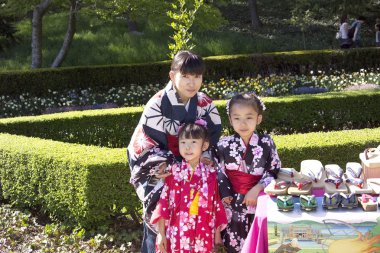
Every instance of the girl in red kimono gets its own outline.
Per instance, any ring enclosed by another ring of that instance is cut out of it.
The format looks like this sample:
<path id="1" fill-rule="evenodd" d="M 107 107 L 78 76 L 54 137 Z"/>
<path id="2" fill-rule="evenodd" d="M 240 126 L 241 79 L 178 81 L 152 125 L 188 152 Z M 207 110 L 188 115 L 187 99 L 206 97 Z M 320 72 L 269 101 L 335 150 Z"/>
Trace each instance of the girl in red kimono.
<path id="1" fill-rule="evenodd" d="M 171 173 L 171 175 L 165 179 L 165 184 L 160 198 L 151 218 L 151 223 L 158 225 L 157 246 L 159 252 L 180 252 L 184 253 L 197 252 L 211 253 L 215 244 L 221 244 L 222 242 L 220 231 L 226 226 L 227 220 L 225 212 L 218 193 L 218 188 L 217 173 L 214 167 L 204 164 L 200 161 L 202 153 L 208 148 L 209 142 L 205 126 L 206 122 L 202 120 L 197 120 L 195 124 L 191 123 L 180 128 L 179 133 L 179 151 L 183 159 L 181 163 L 175 163 L 168 168 Z"/>
<path id="2" fill-rule="evenodd" d="M 149 222 L 152 213 L 160 196 L 163 184 L 162 180 L 158 180 L 168 174 L 161 173 L 166 166 L 176 161 L 181 161 L 181 157 L 178 151 L 178 138 L 177 138 L 179 126 L 184 123 L 193 123 L 198 119 L 202 119 L 206 121 L 209 128 L 210 140 L 210 145 L 215 147 L 219 139 L 221 131 L 221 121 L 217 110 L 211 99 L 207 97 L 204 93 L 199 92 L 202 84 L 202 78 L 205 68 L 204 63 L 201 57 L 188 51 L 180 51 L 174 58 L 171 65 L 171 69 L 169 73 L 170 81 L 165 88 L 152 97 L 145 107 L 139 123 L 135 130 L 128 147 L 128 159 L 131 172 L 130 182 L 134 185 L 137 194 L 143 205 L 144 232 L 141 251 L 143 253 L 155 253 L 156 232 Z M 209 152 L 202 154 L 206 156 Z"/>
<path id="3" fill-rule="evenodd" d="M 228 222 L 227 228 L 223 232 L 223 238 L 224 244 L 228 249 L 228 253 L 240 252 L 253 221 L 258 195 L 276 176 L 281 166 L 280 160 L 274 143 L 272 139 L 269 135 L 262 135 L 255 132 L 256 126 L 260 124 L 262 120 L 262 114 L 266 107 L 259 98 L 253 94 L 239 94 L 232 98 L 227 105 L 227 112 L 229 116 L 230 122 L 235 132 L 234 135 L 228 136 L 221 139 L 218 144 L 218 153 L 220 169 L 218 172 L 219 188 L 221 196 L 224 201 Z"/>

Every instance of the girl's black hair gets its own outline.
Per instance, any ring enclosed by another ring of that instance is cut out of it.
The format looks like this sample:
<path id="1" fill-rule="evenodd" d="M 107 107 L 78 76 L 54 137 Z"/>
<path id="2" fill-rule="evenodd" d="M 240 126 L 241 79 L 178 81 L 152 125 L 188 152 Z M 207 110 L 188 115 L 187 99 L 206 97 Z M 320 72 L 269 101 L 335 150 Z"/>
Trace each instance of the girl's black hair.
<path id="1" fill-rule="evenodd" d="M 260 115 L 262 115 L 264 109 L 261 100 L 253 93 L 243 93 L 233 96 L 229 102 L 228 111 L 229 116 L 231 113 L 230 114 L 232 107 L 236 104 L 242 104 L 250 106 L 255 109 L 256 112 Z"/>
<path id="2" fill-rule="evenodd" d="M 179 51 L 174 57 L 171 64 L 171 70 L 174 71 L 178 71 L 182 74 L 184 74 L 203 75 L 203 74 L 205 70 L 205 65 L 202 58 L 198 55 L 190 51 Z"/>
<path id="3" fill-rule="evenodd" d="M 184 138 L 187 139 L 193 138 L 194 139 L 202 139 L 206 141 L 210 141 L 209 140 L 208 130 L 203 126 L 198 124 L 192 123 L 187 123 L 181 127 L 180 128 L 178 134 L 178 139 Z"/>

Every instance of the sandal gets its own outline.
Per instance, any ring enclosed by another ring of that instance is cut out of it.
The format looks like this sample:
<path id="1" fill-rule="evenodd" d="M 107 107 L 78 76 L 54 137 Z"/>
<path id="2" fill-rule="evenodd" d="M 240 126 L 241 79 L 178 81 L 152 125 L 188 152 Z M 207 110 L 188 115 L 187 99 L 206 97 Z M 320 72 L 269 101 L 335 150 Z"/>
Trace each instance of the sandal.
<path id="1" fill-rule="evenodd" d="M 362 194 L 361 197 L 358 197 L 358 200 L 362 206 L 364 211 L 377 211 L 377 202 L 375 198 L 370 195 L 366 194 Z"/>
<path id="2" fill-rule="evenodd" d="M 367 193 L 371 193 L 374 191 L 368 185 L 364 179 L 363 178 L 363 172 L 362 167 L 359 163 L 353 162 L 348 162 L 346 165 L 346 173 L 344 174 L 345 182 L 349 189 L 351 193 L 360 194 Z"/>
<path id="3" fill-rule="evenodd" d="M 356 195 L 353 193 L 348 194 L 342 193 L 341 194 L 341 206 L 344 208 L 353 209 L 351 208 L 356 208 L 358 205 L 358 201 Z"/>
<path id="4" fill-rule="evenodd" d="M 342 192 L 346 193 L 348 192 L 347 187 L 343 184 L 343 171 L 341 167 L 340 169 L 340 166 L 336 164 L 329 164 L 325 166 L 326 176 L 325 183 L 325 191 L 328 193 Z"/>
<path id="5" fill-rule="evenodd" d="M 287 194 L 288 187 L 290 186 L 291 182 L 289 181 L 278 179 L 277 180 L 273 180 L 269 185 L 265 187 L 264 191 L 266 194 L 273 195 L 282 195 Z"/>
<path id="6" fill-rule="evenodd" d="M 374 193 L 379 194 L 380 194 L 380 179 L 378 178 L 370 178 L 372 179 L 367 179 L 367 182 L 369 186 L 372 190 Z"/>
<path id="7" fill-rule="evenodd" d="M 286 180 L 287 181 L 292 181 L 293 179 L 298 173 L 294 168 L 280 168 L 278 174 L 277 173 L 278 179 Z"/>
<path id="8" fill-rule="evenodd" d="M 333 209 L 338 208 L 341 201 L 341 197 L 338 193 L 328 194 L 330 193 L 325 193 L 322 202 L 322 206 L 327 209 Z"/>
<path id="9" fill-rule="evenodd" d="M 298 178 L 300 179 L 295 179 L 292 183 L 292 184 L 288 189 L 288 194 L 291 195 L 306 195 L 310 194 L 312 186 L 312 180 L 305 178 Z"/>
<path id="10" fill-rule="evenodd" d="M 282 189 L 287 188 L 290 184 L 290 182 L 289 181 L 281 180 L 279 181 L 277 181 L 274 186 L 274 189 Z"/>
<path id="11" fill-rule="evenodd" d="M 277 206 L 280 211 L 290 211 L 294 209 L 294 200 L 292 196 L 290 195 L 285 195 L 283 196 L 277 196 Z"/>
<path id="12" fill-rule="evenodd" d="M 317 206 L 317 202 L 315 196 L 313 195 L 301 195 L 300 198 L 300 203 L 301 209 L 305 210 L 306 211 L 311 211 L 316 210 Z"/>
<path id="13" fill-rule="evenodd" d="M 303 160 L 301 163 L 301 174 L 308 176 L 313 182 L 312 185 L 313 188 L 323 188 L 324 186 L 324 180 L 325 176 L 323 172 L 323 166 L 321 162 L 317 160 Z"/>

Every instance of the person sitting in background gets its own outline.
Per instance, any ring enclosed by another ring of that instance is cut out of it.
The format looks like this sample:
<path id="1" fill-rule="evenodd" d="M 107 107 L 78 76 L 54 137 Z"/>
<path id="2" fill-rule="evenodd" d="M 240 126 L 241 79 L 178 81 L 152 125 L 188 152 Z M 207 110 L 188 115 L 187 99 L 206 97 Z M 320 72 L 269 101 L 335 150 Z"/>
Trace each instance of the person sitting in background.
<path id="1" fill-rule="evenodd" d="M 347 15 L 343 15 L 341 18 L 340 23 L 341 24 L 339 30 L 340 37 L 339 41 L 340 45 L 340 48 L 345 49 L 350 48 L 352 44 L 352 40 L 348 37 L 348 32 L 349 28 L 348 19 Z"/>

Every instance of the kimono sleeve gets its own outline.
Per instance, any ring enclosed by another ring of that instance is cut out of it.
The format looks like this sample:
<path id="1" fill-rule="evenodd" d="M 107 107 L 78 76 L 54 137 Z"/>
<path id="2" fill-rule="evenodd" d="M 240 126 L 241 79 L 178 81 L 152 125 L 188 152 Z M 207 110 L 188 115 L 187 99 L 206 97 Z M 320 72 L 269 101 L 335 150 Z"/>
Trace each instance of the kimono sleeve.
<path id="1" fill-rule="evenodd" d="M 151 181 L 155 171 L 161 163 L 165 163 L 170 164 L 174 159 L 173 154 L 169 151 L 164 149 L 166 142 L 166 136 L 164 128 L 163 117 L 161 110 L 161 93 L 158 93 L 149 101 L 145 108 L 138 125 L 135 130 L 128 147 L 128 159 L 131 172 L 131 176 L 130 181 L 134 186 L 138 195 L 142 201 L 147 194 L 150 188 L 146 187 L 153 182 Z"/>
<path id="2" fill-rule="evenodd" d="M 222 204 L 218 189 L 218 183 L 216 182 L 215 186 L 215 190 L 214 207 L 215 207 L 214 214 L 216 219 L 215 220 L 215 228 L 221 227 L 221 230 L 225 229 L 228 223 L 226 213 L 223 204 Z"/>
<path id="3" fill-rule="evenodd" d="M 218 145 L 216 149 L 216 157 L 218 186 L 219 190 L 220 198 L 223 199 L 227 197 L 233 197 L 234 193 L 233 192 L 231 183 L 227 176 L 225 172 L 224 154 L 224 150 L 223 146 L 218 143 Z"/>
<path id="4" fill-rule="evenodd" d="M 277 175 L 281 167 L 281 163 L 276 147 L 272 138 L 268 135 L 267 134 L 268 141 L 264 143 L 267 144 L 269 148 L 269 152 L 268 159 L 266 162 L 265 169 L 262 179 L 259 182 L 265 186 L 269 185 L 272 180 L 277 178 Z"/>
<path id="5" fill-rule="evenodd" d="M 172 184 L 173 176 L 169 176 L 169 177 L 165 179 L 165 184 L 163 188 L 161 193 L 160 198 L 157 203 L 156 207 L 153 212 L 150 221 L 151 224 L 155 224 L 162 218 L 166 220 L 169 220 L 170 216 L 170 211 L 169 200 L 170 192 Z"/>
<path id="6" fill-rule="evenodd" d="M 198 106 L 201 110 L 201 115 L 199 116 L 207 122 L 207 127 L 209 131 L 210 141 L 210 145 L 211 147 L 216 146 L 218 142 L 221 135 L 222 126 L 221 125 L 221 119 L 217 109 L 215 105 L 212 101 L 208 96 L 201 92 L 199 92 L 198 95 Z"/>

